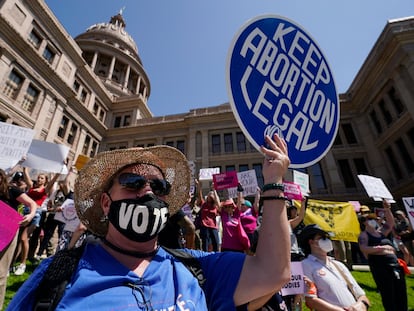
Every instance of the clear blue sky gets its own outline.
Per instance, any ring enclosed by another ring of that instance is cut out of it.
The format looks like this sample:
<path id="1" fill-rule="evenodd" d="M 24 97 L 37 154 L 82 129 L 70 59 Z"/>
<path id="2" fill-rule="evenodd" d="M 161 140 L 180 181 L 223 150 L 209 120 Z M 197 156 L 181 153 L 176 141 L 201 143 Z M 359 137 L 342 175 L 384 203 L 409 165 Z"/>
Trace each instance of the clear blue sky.
<path id="1" fill-rule="evenodd" d="M 46 2 L 71 36 L 75 37 L 94 24 L 108 21 L 124 7 L 123 15 L 126 22 L 126 30 L 134 39 L 138 47 L 139 53 L 151 82 L 151 95 L 147 104 L 155 116 L 167 115 L 186 112 L 194 108 L 213 106 L 228 102 L 225 73 L 227 52 L 234 36 L 242 25 L 251 18 L 264 14 L 275 14 L 283 16 L 299 24 L 312 36 L 324 53 L 332 70 L 339 94 L 346 92 L 388 20 L 414 15 L 414 0 L 350 0 L 346 1 L 324 0 L 212 0 L 205 1 L 193 0 L 124 0 L 120 1 L 108 0 L 74 0 L 68 1 L 46 0 Z"/>

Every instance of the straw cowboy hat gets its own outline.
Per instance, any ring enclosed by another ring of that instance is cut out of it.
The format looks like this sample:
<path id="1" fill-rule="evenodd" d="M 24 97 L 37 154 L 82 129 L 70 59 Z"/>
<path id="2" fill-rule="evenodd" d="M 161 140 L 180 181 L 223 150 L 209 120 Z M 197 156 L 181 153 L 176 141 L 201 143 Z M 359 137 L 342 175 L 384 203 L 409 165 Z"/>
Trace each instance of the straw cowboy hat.
<path id="1" fill-rule="evenodd" d="M 87 163 L 80 171 L 75 183 L 74 195 L 74 199 L 77 212 L 79 218 L 91 232 L 99 236 L 106 236 L 107 228 L 107 222 L 103 221 L 104 215 L 100 203 L 101 195 L 108 185 L 114 175 L 124 167 L 133 164 L 147 164 L 159 167 L 165 178 L 171 185 L 171 190 L 165 201 L 169 204 L 169 211 L 171 216 L 177 211 L 187 202 L 190 182 L 190 171 L 187 159 L 178 149 L 167 146 L 154 146 L 146 148 L 138 148 L 122 149 L 104 152 L 98 154 Z"/>

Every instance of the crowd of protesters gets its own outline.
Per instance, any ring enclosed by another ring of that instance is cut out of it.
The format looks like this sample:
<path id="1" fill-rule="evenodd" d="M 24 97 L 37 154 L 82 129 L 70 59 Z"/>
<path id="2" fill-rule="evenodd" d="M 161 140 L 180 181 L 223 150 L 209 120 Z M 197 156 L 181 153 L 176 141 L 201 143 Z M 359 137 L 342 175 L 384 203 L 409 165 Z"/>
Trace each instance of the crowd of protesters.
<path id="1" fill-rule="evenodd" d="M 79 171 L 74 188 L 74 200 L 78 216 L 92 234 L 98 238 L 92 242 L 89 238 L 83 247 L 74 250 L 80 254 L 79 262 L 70 273 L 69 282 L 56 303 L 58 307 L 70 310 L 89 309 L 169 310 L 177 309 L 200 310 L 230 310 L 236 308 L 243 310 L 256 309 L 267 296 L 283 286 L 289 279 L 289 246 L 288 223 L 284 209 L 285 205 L 282 189 L 270 187 L 267 191 L 267 201 L 263 203 L 263 220 L 261 224 L 261 231 L 254 256 L 239 252 L 230 251 L 213 253 L 183 249 L 180 254 L 186 253 L 191 262 L 197 261 L 201 266 L 204 283 L 187 268 L 185 257 L 177 257 L 178 252 L 159 246 L 159 235 L 169 220 L 188 201 L 190 180 L 190 172 L 187 159 L 179 150 L 165 145 L 145 148 L 133 148 L 103 152 L 92 159 Z M 43 290 L 48 284 L 49 269 L 55 270 L 57 259 L 71 252 L 59 252 L 50 258 L 44 259 L 17 292 L 8 306 L 8 310 L 32 310 L 39 302 L 39 293 L 49 293 Z M 266 136 L 267 147 L 261 149 L 265 155 L 262 173 L 267 184 L 281 184 L 290 162 L 287 153 L 287 145 L 283 139 L 274 134 L 273 138 Z M 58 270 L 65 270 L 71 267 L 63 261 Z M 178 237 L 183 238 L 188 237 L 188 232 L 184 232 Z M 280 247 L 273 248 L 276 241 Z"/>
<path id="2" fill-rule="evenodd" d="M 24 159 L 17 163 L 15 167 L 6 170 L 0 169 L 0 200 L 22 215 L 22 219 L 19 223 L 19 228 L 13 238 L 0 252 L 0 306 L 3 305 L 7 279 L 10 274 L 18 276 L 23 275 L 26 271 L 26 267 L 28 260 L 36 265 L 43 259 L 54 255 L 59 248 L 60 240 L 65 227 L 65 223 L 54 219 L 56 213 L 62 212 L 61 206 L 65 200 L 73 198 L 73 191 L 70 183 L 73 182 L 75 168 L 71 167 L 65 177 L 59 180 L 62 176 L 58 173 L 52 174 L 45 172 L 34 175 L 30 174 L 31 169 L 24 166 Z M 82 225 L 78 225 L 83 229 L 82 234 L 85 230 Z M 77 235 L 75 240 L 81 236 Z"/>
<path id="3" fill-rule="evenodd" d="M 384 213 L 375 213 L 375 210 L 363 205 L 357 213 L 361 231 L 358 243 L 336 240 L 331 242 L 328 233 L 313 224 L 306 226 L 303 221 L 305 216 L 307 199 L 305 196 L 299 209 L 290 201 L 286 201 L 286 215 L 289 220 L 291 241 L 291 261 L 304 261 L 305 293 L 301 295 L 282 296 L 280 292 L 273 293 L 267 300 L 261 310 L 301 310 L 302 301 L 315 310 L 327 310 L 336 306 L 344 310 L 367 310 L 371 303 L 349 272 L 355 264 L 368 264 L 381 297 L 385 311 L 407 310 L 407 297 L 405 281 L 405 274 L 409 273 L 407 266 L 414 266 L 413 229 L 404 211 L 399 209 L 392 214 L 390 204 L 384 200 Z M 87 228 L 81 222 L 75 231 L 64 232 L 65 224 L 55 219 L 55 214 L 61 212 L 60 207 L 66 199 L 73 199 L 70 174 L 75 172 L 71 168 L 68 174 L 59 180 L 60 174 L 38 174 L 35 180 L 29 174 L 29 168 L 23 166 L 21 170 L 14 170 L 9 175 L 0 169 L 0 199 L 19 211 L 23 217 L 20 223 L 20 229 L 9 245 L 1 251 L 0 304 L 2 306 L 7 277 L 4 272 L 21 275 L 25 272 L 27 260 L 35 263 L 53 255 L 58 250 L 79 246 Z M 185 248 L 204 251 L 225 252 L 240 252 L 249 255 L 255 255 L 261 225 L 262 207 L 260 199 L 261 189 L 252 197 L 243 197 L 243 187 L 239 184 L 237 198 L 221 197 L 210 182 L 207 196 L 203 195 L 201 182 L 195 179 L 196 192 L 188 195 L 187 203 L 170 218 L 158 236 L 158 242 L 163 246 L 171 248 Z M 340 288 L 355 288 L 344 296 Z M 61 242 L 52 241 L 56 234 Z M 332 289 L 340 284 L 336 291 Z"/>
<path id="4" fill-rule="evenodd" d="M 318 243 L 311 243 L 322 238 L 329 239 L 330 235 L 315 224 L 305 226 L 304 221 L 307 197 L 304 196 L 299 210 L 291 201 L 287 201 L 287 216 L 290 222 L 291 238 L 291 261 L 302 261 L 311 254 L 314 262 L 309 269 L 305 269 L 306 287 L 305 295 L 289 295 L 270 299 L 267 304 L 273 306 L 263 310 L 301 310 L 302 302 L 314 310 L 323 310 L 339 306 L 346 310 L 367 310 L 371 304 L 364 292 L 349 273 L 355 265 L 369 265 L 380 295 L 384 309 L 388 311 L 407 310 L 407 294 L 405 282 L 405 275 L 410 273 L 408 266 L 414 266 L 413 253 L 414 233 L 408 218 L 403 210 L 397 210 L 392 214 L 389 202 L 384 199 L 382 208 L 373 208 L 363 205 L 356 212 L 361 231 L 358 243 L 339 240 L 330 240 L 331 247 L 322 251 Z M 242 196 L 243 189 L 239 183 L 237 198 L 221 198 L 210 181 L 210 189 L 205 197 L 202 196 L 200 182 L 196 180 L 199 196 L 192 201 L 192 220 L 195 226 L 191 228 L 198 240 L 198 249 L 243 252 L 254 255 L 256 235 L 260 226 L 260 187 L 254 197 L 246 198 Z M 321 280 L 314 280 L 315 264 L 320 274 L 327 266 L 335 278 L 324 284 L 319 283 L 319 295 L 317 285 Z M 343 291 L 335 277 L 343 281 L 344 288 L 349 288 L 351 282 L 355 288 L 348 296 L 334 297 L 336 292 Z M 367 226 L 371 233 L 380 237 L 375 246 L 365 239 Z M 249 247 L 243 247 L 244 235 L 249 237 Z M 384 251 L 387 255 L 388 260 L 381 260 Z M 373 265 L 374 259 L 378 259 L 381 263 Z M 239 223 L 244 232 L 240 234 Z M 317 254 L 321 252 L 322 260 Z M 181 227 L 180 230 L 187 230 Z"/>

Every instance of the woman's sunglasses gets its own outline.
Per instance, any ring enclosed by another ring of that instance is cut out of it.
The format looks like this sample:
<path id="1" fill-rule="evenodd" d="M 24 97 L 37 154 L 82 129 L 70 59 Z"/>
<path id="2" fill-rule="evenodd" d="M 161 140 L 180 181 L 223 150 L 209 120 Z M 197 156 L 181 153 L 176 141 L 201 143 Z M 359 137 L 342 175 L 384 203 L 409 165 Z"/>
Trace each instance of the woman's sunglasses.
<path id="1" fill-rule="evenodd" d="M 144 187 L 148 182 L 154 194 L 160 196 L 168 195 L 171 189 L 171 185 L 168 181 L 161 179 L 148 179 L 143 176 L 132 173 L 123 173 L 118 176 L 118 181 L 120 185 L 124 187 L 129 189 L 138 190 Z"/>

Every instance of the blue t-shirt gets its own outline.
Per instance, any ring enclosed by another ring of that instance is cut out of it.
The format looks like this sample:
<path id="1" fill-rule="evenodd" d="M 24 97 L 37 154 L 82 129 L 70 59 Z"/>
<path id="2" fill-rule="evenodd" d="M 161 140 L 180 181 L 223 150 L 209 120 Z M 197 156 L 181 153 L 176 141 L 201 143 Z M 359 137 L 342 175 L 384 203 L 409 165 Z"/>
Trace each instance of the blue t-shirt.
<path id="1" fill-rule="evenodd" d="M 101 311 L 106 310 L 235 310 L 233 297 L 245 258 L 245 254 L 228 252 L 222 253 L 208 253 L 200 251 L 186 250 L 200 261 L 206 281 L 204 285 L 204 292 L 200 287 L 197 280 L 185 266 L 162 248 L 156 254 L 145 271 L 141 278 L 117 261 L 98 244 L 88 244 L 76 270 L 56 310 L 97 310 Z M 39 284 L 43 275 L 51 261 L 50 257 L 49 259 L 44 260 L 17 292 L 7 309 L 8 311 L 19 310 L 32 310 L 33 306 L 35 290 Z"/>

